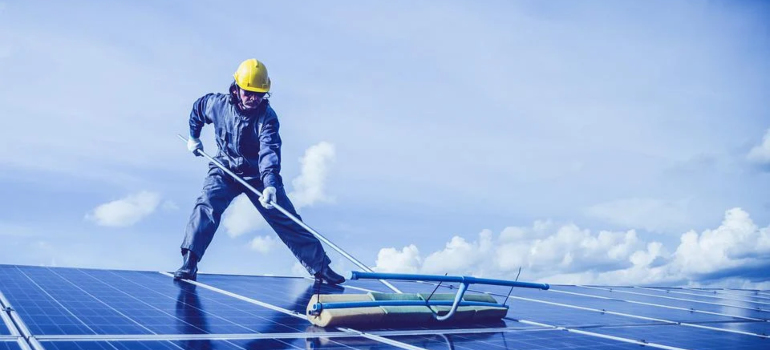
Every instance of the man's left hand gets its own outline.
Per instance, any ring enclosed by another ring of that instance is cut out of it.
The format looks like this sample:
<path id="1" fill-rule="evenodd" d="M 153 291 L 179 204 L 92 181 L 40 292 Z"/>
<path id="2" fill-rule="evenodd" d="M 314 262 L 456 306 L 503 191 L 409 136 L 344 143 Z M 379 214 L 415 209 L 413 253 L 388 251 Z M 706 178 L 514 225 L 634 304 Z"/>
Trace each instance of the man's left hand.
<path id="1" fill-rule="evenodd" d="M 268 209 L 272 209 L 275 207 L 269 203 L 275 203 L 277 200 L 277 194 L 276 196 L 277 191 L 275 187 L 269 186 L 271 187 L 267 187 L 262 191 L 262 195 L 260 198 L 260 202 L 264 208 Z"/>

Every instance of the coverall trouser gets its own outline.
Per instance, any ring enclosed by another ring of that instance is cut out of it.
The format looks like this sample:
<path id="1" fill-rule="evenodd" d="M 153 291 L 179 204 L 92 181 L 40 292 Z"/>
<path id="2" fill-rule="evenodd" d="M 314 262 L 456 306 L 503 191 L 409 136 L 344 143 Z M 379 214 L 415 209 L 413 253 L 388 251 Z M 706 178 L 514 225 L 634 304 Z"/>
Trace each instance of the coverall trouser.
<path id="1" fill-rule="evenodd" d="M 183 255 L 186 249 L 192 251 L 200 260 L 211 242 L 220 223 L 222 214 L 236 196 L 244 192 L 259 212 L 279 237 L 311 275 L 320 271 L 329 264 L 330 260 L 326 254 L 320 241 L 308 231 L 276 209 L 266 209 L 260 204 L 258 196 L 247 189 L 240 183 L 216 167 L 211 167 L 205 180 L 201 196 L 197 200 L 186 229 L 184 241 L 181 246 Z M 276 192 L 277 203 L 297 218 L 301 219 L 286 194 L 285 190 L 282 185 Z M 259 179 L 246 181 L 260 192 L 265 188 Z"/>

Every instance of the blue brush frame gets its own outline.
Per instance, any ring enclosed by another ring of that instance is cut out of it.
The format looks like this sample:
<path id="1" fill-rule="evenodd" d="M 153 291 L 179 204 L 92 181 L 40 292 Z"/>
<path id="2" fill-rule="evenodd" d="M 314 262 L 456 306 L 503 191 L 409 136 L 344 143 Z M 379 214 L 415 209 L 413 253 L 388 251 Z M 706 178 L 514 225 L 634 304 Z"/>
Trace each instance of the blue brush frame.
<path id="1" fill-rule="evenodd" d="M 481 284 L 543 289 L 547 290 L 551 287 L 547 284 L 480 278 L 465 276 L 445 276 L 439 275 L 405 274 L 384 273 L 352 271 L 351 280 L 369 279 L 384 280 L 428 281 L 437 282 L 447 282 L 460 283 L 460 287 L 455 295 L 454 301 L 442 300 L 435 301 L 399 300 L 366 301 L 356 302 L 320 303 L 314 304 L 307 314 L 318 315 L 325 309 L 332 309 L 389 306 L 451 306 L 450 312 L 441 316 L 434 312 L 434 318 L 439 321 L 445 321 L 452 317 L 459 306 L 470 306 L 509 307 L 495 303 L 468 301 L 461 301 L 470 284 Z"/>

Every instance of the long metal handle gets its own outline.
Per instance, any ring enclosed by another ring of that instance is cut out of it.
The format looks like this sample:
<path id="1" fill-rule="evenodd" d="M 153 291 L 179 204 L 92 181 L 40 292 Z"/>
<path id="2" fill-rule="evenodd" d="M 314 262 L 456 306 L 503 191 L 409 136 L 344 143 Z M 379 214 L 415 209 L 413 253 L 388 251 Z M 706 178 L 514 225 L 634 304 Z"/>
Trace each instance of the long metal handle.
<path id="1" fill-rule="evenodd" d="M 534 288 L 546 290 L 550 288 L 549 284 L 534 283 L 494 279 L 479 278 L 470 276 L 453 276 L 435 275 L 413 274 L 384 273 L 352 271 L 351 279 L 355 280 L 362 279 L 386 279 L 393 280 L 424 281 L 447 282 L 475 284 L 482 284 L 529 288 Z"/>
<path id="2" fill-rule="evenodd" d="M 369 272 L 373 272 L 373 270 L 349 254 L 332 242 L 327 239 L 322 235 L 304 223 L 272 200 L 269 204 L 273 205 L 275 209 L 277 209 L 299 225 L 307 230 L 317 238 L 335 250 L 357 266 Z M 239 176 L 235 174 L 218 161 L 200 149 L 195 151 L 209 160 L 214 164 L 261 198 L 262 197 L 262 193 L 249 184 Z M 381 282 L 390 289 L 397 293 L 403 293 L 387 281 L 380 279 Z M 187 139 L 181 135 L 177 134 L 178 137 L 186 143 Z"/>

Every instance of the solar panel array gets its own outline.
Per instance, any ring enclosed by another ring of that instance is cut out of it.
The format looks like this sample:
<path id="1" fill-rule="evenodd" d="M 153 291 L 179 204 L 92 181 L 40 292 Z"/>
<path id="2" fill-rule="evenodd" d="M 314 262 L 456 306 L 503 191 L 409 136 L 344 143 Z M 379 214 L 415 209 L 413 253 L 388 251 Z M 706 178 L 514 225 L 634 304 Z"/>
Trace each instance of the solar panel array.
<path id="1" fill-rule="evenodd" d="M 310 279 L 286 277 L 215 275 L 202 274 L 196 283 L 176 282 L 165 272 L 106 270 L 0 265 L 0 302 L 3 309 L 0 325 L 0 349 L 317 349 L 636 349 L 640 347 L 670 349 L 770 349 L 770 292 L 747 290 L 587 286 L 556 285 L 547 291 L 517 288 L 506 298 L 511 289 L 503 287 L 472 285 L 474 292 L 488 293 L 511 306 L 507 317 L 496 323 L 422 327 L 416 326 L 360 329 L 313 327 L 304 316 L 305 307 L 313 293 L 364 293 L 368 291 L 391 292 L 377 281 L 350 281 L 342 286 L 317 285 Z M 437 285 L 417 282 L 394 282 L 404 292 L 431 292 Z M 456 286 L 442 283 L 440 290 L 451 293 Z"/>

